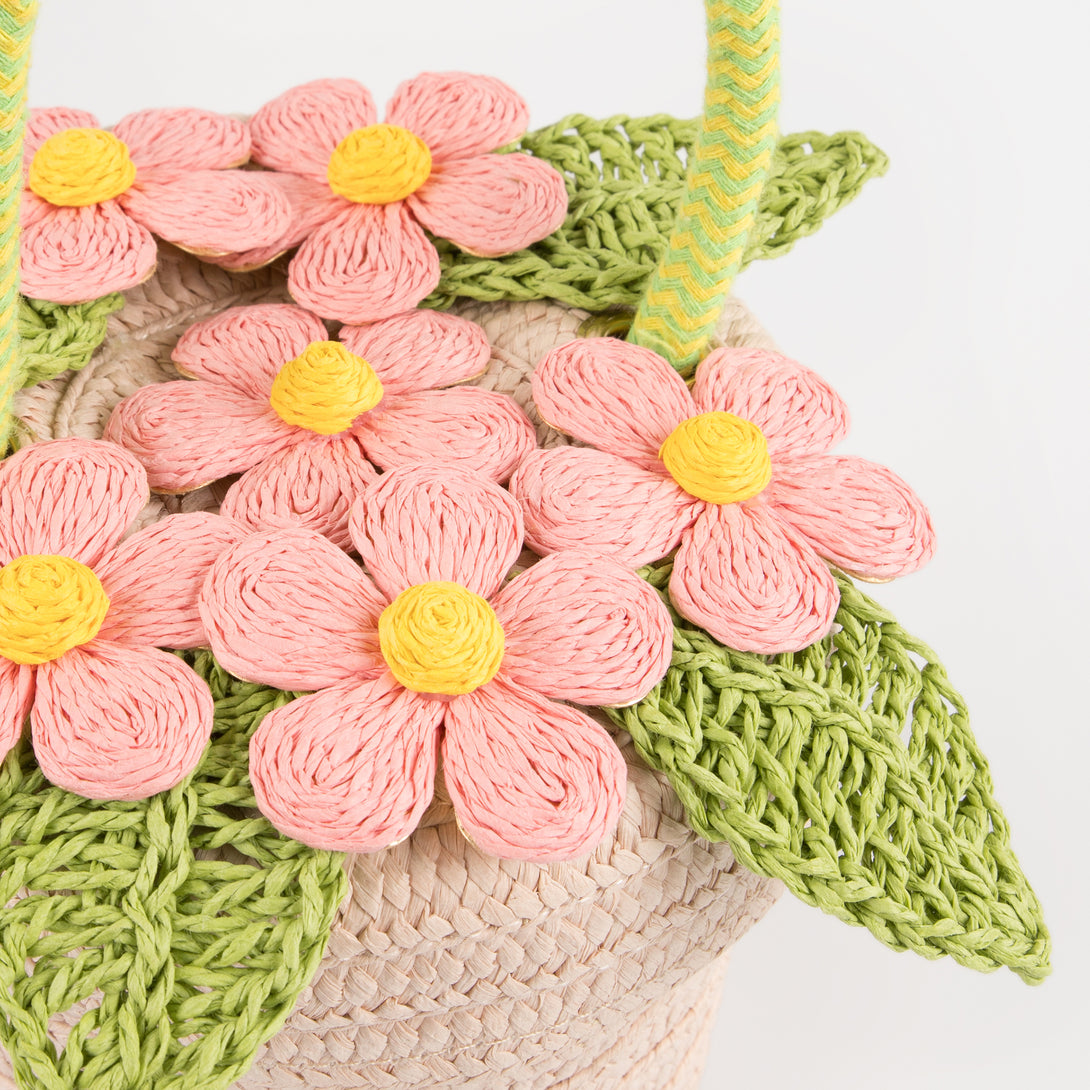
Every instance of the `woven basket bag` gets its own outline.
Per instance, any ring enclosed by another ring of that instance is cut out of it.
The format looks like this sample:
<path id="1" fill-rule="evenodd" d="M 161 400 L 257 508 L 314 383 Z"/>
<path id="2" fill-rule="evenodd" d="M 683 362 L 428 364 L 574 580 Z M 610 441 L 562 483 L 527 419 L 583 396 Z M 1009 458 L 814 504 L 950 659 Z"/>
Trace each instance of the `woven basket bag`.
<path id="1" fill-rule="evenodd" d="M 962 701 L 931 651 L 836 571 L 840 606 L 834 631 L 800 651 L 772 654 L 733 651 L 675 610 L 670 670 L 650 694 L 626 707 L 585 709 L 612 734 L 628 772 L 618 823 L 589 855 L 550 864 L 496 857 L 465 836 L 440 772 L 432 801 L 410 836 L 381 850 L 351 855 L 307 846 L 280 834 L 259 812 L 245 762 L 250 735 L 294 695 L 234 677 L 203 647 L 182 653 L 214 697 L 215 732 L 195 774 L 149 800 L 98 802 L 52 786 L 25 739 L 0 765 L 0 1084 L 19 1090 L 258 1090 L 441 1087 L 489 1090 L 696 1090 L 732 946 L 784 891 L 873 933 L 883 944 L 987 971 L 1006 966 L 1033 984 L 1048 974 L 1049 939 L 1035 895 L 1020 870 Z M 777 134 L 779 11 L 774 0 L 707 0 L 709 78 L 702 121 L 575 117 L 522 136 L 516 149 L 552 163 L 567 182 L 568 216 L 556 231 L 513 255 L 486 257 L 437 241 L 442 277 L 422 304 L 471 321 L 488 338 L 488 367 L 466 385 L 510 397 L 528 417 L 541 450 L 583 446 L 542 418 L 531 382 L 540 360 L 584 337 L 626 338 L 661 355 L 691 382 L 695 365 L 716 348 L 775 352 L 775 343 L 729 288 L 746 262 L 784 253 L 886 167 L 885 157 L 859 134 Z M 161 242 L 154 274 L 122 293 L 70 304 L 20 297 L 16 275 L 25 68 L 34 3 L 0 0 L 0 103 L 6 151 L 0 165 L 2 292 L 0 296 L 0 368 L 5 450 L 58 439 L 101 440 L 117 405 L 141 390 L 179 378 L 172 356 L 186 330 L 234 308 L 293 302 L 288 257 L 234 272 Z M 178 514 L 217 513 L 227 490 L 222 481 L 179 495 L 158 492 L 136 517 L 134 531 Z M 640 570 L 666 601 L 671 559 Z"/>

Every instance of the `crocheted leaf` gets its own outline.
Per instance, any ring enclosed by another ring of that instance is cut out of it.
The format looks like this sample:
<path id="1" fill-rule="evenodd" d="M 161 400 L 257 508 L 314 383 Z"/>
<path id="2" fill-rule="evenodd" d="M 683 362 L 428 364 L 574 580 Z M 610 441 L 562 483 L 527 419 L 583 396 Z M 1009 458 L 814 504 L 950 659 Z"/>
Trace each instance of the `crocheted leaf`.
<path id="1" fill-rule="evenodd" d="M 680 797 L 693 828 L 712 841 L 727 841 L 738 858 L 758 874 L 779 878 L 799 898 L 851 924 L 865 925 L 884 945 L 934 958 L 947 954 L 963 965 L 987 972 L 1006 965 L 1030 984 L 1049 974 L 1050 941 L 1039 903 L 1011 850 L 1008 824 L 994 797 L 988 766 L 971 733 L 965 705 L 930 650 L 899 627 L 894 618 L 842 577 L 838 632 L 802 652 L 769 658 L 728 650 L 703 631 L 675 615 L 674 660 L 665 680 L 639 705 L 610 712 L 651 766 L 665 773 Z M 650 580 L 662 590 L 669 578 L 670 564 L 651 570 Z"/>
<path id="2" fill-rule="evenodd" d="M 190 659 L 216 696 L 216 734 L 195 777 L 172 791 L 138 803 L 96 803 L 54 788 L 38 772 L 29 746 L 23 745 L 0 766 L 0 905 L 0 1029 L 0 1038 L 12 1056 L 19 1085 L 28 1090 L 219 1090 L 245 1072 L 259 1047 L 279 1029 L 316 969 L 347 886 L 339 855 L 313 850 L 280 836 L 257 812 L 245 773 L 248 738 L 265 713 L 291 699 L 287 694 L 233 680 L 202 651 Z M 59 1051 L 48 1035 L 50 1017 L 74 1007 L 85 1011 Z"/>
<path id="3" fill-rule="evenodd" d="M 85 366 L 106 335 L 108 316 L 124 306 L 124 297 L 115 293 L 88 303 L 69 306 L 19 297 L 19 336 L 20 384 L 25 387 L 56 377 L 68 370 L 76 371 Z"/>
<path id="4" fill-rule="evenodd" d="M 577 114 L 527 135 L 515 147 L 548 160 L 567 177 L 570 213 L 558 231 L 526 250 L 503 258 L 483 258 L 460 251 L 448 242 L 437 240 L 443 270 L 440 285 L 423 305 L 446 308 L 460 296 L 483 301 L 549 299 L 593 311 L 636 304 L 666 245 L 684 190 L 687 156 L 696 138 L 699 123 L 661 115 L 636 119 L 618 116 L 601 121 Z M 750 234 L 743 263 L 784 254 L 801 237 L 815 232 L 829 216 L 853 199 L 869 179 L 885 174 L 889 159 L 860 133 L 846 132 L 830 135 L 808 132 L 781 137 L 761 198 L 757 220 Z"/>

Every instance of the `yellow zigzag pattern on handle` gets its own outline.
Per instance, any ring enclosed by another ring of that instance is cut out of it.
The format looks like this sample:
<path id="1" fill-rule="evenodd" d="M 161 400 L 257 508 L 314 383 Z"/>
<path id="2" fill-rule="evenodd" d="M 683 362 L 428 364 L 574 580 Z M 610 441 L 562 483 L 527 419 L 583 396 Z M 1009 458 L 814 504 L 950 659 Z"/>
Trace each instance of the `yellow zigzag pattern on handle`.
<path id="1" fill-rule="evenodd" d="M 0 456 L 6 450 L 10 427 L 12 398 L 17 387 L 17 325 L 19 250 L 18 246 L 19 204 L 21 181 L 22 138 L 25 116 L 26 77 L 29 65 L 30 39 L 37 11 L 37 0 L 0 0 Z"/>
<path id="2" fill-rule="evenodd" d="M 698 362 L 710 338 L 733 279 L 741 265 L 745 244 L 776 143 L 776 116 L 779 100 L 779 0 L 705 0 L 708 36 L 708 75 L 702 131 L 689 168 L 686 193 L 667 250 L 649 282 L 628 338 L 665 356 L 677 369 L 686 369 Z"/>

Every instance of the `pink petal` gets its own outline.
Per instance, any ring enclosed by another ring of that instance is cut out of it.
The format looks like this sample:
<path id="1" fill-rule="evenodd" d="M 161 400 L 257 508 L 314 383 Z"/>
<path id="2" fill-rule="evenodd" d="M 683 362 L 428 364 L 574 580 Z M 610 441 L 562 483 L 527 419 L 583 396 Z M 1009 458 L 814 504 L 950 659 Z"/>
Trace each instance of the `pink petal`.
<path id="1" fill-rule="evenodd" d="M 382 476 L 353 506 L 350 522 L 351 538 L 380 590 L 391 600 L 409 586 L 432 581 L 455 582 L 488 599 L 516 560 L 522 545 L 522 519 L 517 503 L 504 489 L 485 477 L 453 466 L 421 465 L 396 469 Z"/>
<path id="2" fill-rule="evenodd" d="M 222 514 L 253 530 L 303 526 L 326 537 L 343 550 L 351 548 L 348 526 L 351 504 L 377 477 L 377 473 L 368 460 L 358 439 L 349 434 L 341 436 L 315 437 L 273 456 L 247 472 L 230 488 L 220 509 Z"/>
<path id="3" fill-rule="evenodd" d="M 239 166 L 247 161 L 250 151 L 250 135 L 244 121 L 207 110 L 192 108 L 153 108 L 129 114 L 114 126 L 113 133 L 127 145 L 130 156 L 138 170 L 165 168 L 175 171 L 213 170 Z"/>
<path id="4" fill-rule="evenodd" d="M 275 243 L 290 229 L 292 220 L 290 204 L 280 188 L 261 174 L 253 171 L 220 171 L 204 170 L 173 176 L 138 177 L 135 185 L 119 198 L 121 205 L 131 216 L 158 236 L 196 253 L 219 253 L 246 250 Z"/>
<path id="5" fill-rule="evenodd" d="M 312 342 L 325 340 L 329 337 L 323 323 L 309 312 L 288 304 L 259 304 L 232 308 L 188 327 L 173 351 L 172 358 L 182 373 L 192 377 L 220 380 L 253 399 L 268 400 L 274 378 L 282 366 L 299 355 Z"/>
<path id="6" fill-rule="evenodd" d="M 20 229 L 25 232 L 30 227 L 51 215 L 57 208 L 36 195 L 29 188 L 24 188 L 20 196 Z"/>
<path id="7" fill-rule="evenodd" d="M 34 108 L 29 110 L 24 135 L 23 160 L 24 170 L 28 169 L 33 156 L 44 142 L 51 136 L 70 128 L 101 128 L 95 116 L 85 111 L 60 107 Z"/>
<path id="8" fill-rule="evenodd" d="M 588 705 L 626 705 L 643 698 L 664 676 L 671 660 L 673 626 L 665 604 L 649 584 L 615 562 L 589 554 L 570 551 L 550 555 L 500 589 L 492 603 L 505 634 L 506 647 L 502 669 L 505 677 L 551 697 Z"/>
<path id="9" fill-rule="evenodd" d="M 268 404 L 217 382 L 180 380 L 143 387 L 116 405 L 105 430 L 105 438 L 134 452 L 146 468 L 152 489 L 174 493 L 187 492 L 231 474 L 241 472 L 306 437 L 308 433 L 283 422 Z"/>
<path id="10" fill-rule="evenodd" d="M 145 472 L 133 454 L 107 443 L 82 439 L 63 439 L 29 445 L 0 463 L 0 565 L 20 555 L 62 554 L 94 567 L 131 524 L 149 496 Z"/>
<path id="11" fill-rule="evenodd" d="M 684 492 L 671 478 L 645 470 L 617 456 L 588 448 L 560 447 L 533 451 L 522 461 L 508 485 L 524 510 L 527 543 L 540 554 L 571 548 L 600 552 L 633 569 L 667 555 L 677 546 L 685 529 L 693 523 L 706 504 Z"/>
<path id="12" fill-rule="evenodd" d="M 487 368 L 492 353 L 484 329 L 471 321 L 445 312 L 424 309 L 411 311 L 369 325 L 343 326 L 339 335 L 341 342 L 352 352 L 368 361 L 379 376 L 386 395 L 401 394 L 453 385 L 481 375 Z"/>
<path id="13" fill-rule="evenodd" d="M 726 411 L 757 424 L 765 434 L 770 453 L 777 456 L 826 452 L 846 435 L 849 424 L 848 410 L 839 396 L 819 375 L 782 355 L 765 349 L 737 347 L 719 349 L 709 355 L 698 368 L 692 396 L 701 412 Z"/>
<path id="14" fill-rule="evenodd" d="M 520 154 L 484 155 L 447 164 L 436 169 L 423 187 L 406 199 L 409 209 L 434 236 L 450 240 L 462 249 L 481 256 L 497 256 L 514 253 L 550 235 L 565 221 L 569 201 L 563 176 L 547 162 Z"/>
<path id="15" fill-rule="evenodd" d="M 402 689 L 388 673 L 379 679 L 340 686 L 302 698 L 266 715 L 250 743 L 250 776 L 261 812 L 283 833 L 315 848 L 351 852 L 370 852 L 395 844 L 412 833 L 432 798 L 437 760 L 438 730 L 445 704 Z"/>
<path id="16" fill-rule="evenodd" d="M 245 529 L 225 518 L 206 513 L 171 515 L 124 540 L 95 567 L 111 604 L 98 638 L 132 645 L 181 649 L 208 645 L 198 608 L 198 595 L 212 563 L 224 551 L 247 536 Z"/>
<path id="17" fill-rule="evenodd" d="M 127 215 L 116 199 L 99 204 L 76 208 L 48 206 L 48 213 L 26 223 L 20 240 L 21 290 L 26 296 L 66 304 L 88 302 L 114 292 L 124 291 L 146 280 L 154 272 L 157 256 L 156 244 L 150 232 Z"/>
<path id="18" fill-rule="evenodd" d="M 759 504 L 709 505 L 685 537 L 676 557 L 670 584 L 670 596 L 678 612 L 700 626 L 725 645 L 736 650 L 770 654 L 803 649 L 829 633 L 839 604 L 839 591 L 829 569 L 802 537 L 766 507 Z"/>
<path id="19" fill-rule="evenodd" d="M 442 751 L 446 784 L 462 828 L 478 848 L 491 855 L 541 863 L 576 858 L 590 853 L 615 827 L 624 800 L 626 768 L 616 744 L 601 726 L 576 709 L 554 703 L 515 683 L 497 679 L 471 694 L 454 699 L 448 706 Z"/>
<path id="20" fill-rule="evenodd" d="M 934 532 L 928 511 L 918 496 L 901 478 L 883 466 L 855 457 L 816 456 L 796 461 L 779 461 L 774 478 L 763 497 L 780 519 L 792 526 L 819 554 L 845 570 L 869 578 L 893 578 L 919 569 L 934 553 Z"/>
<path id="21" fill-rule="evenodd" d="M 57 786 L 88 798 L 120 800 L 145 799 L 178 784 L 197 767 L 210 736 L 213 723 L 213 698 L 205 682 L 177 657 L 155 649 L 131 648 L 97 639 L 37 668 L 37 691 L 31 715 L 32 735 L 36 757 L 45 776 Z"/>
<path id="22" fill-rule="evenodd" d="M 382 206 L 352 205 L 316 229 L 302 245 L 289 266 L 289 290 L 296 301 L 324 317 L 351 323 L 373 322 L 412 308 L 433 290 L 439 282 L 440 266 L 435 248 L 400 201 Z"/>
<path id="23" fill-rule="evenodd" d="M 683 379 L 664 359 L 647 349 L 613 338 L 578 339 L 555 349 L 546 355 L 532 375 L 532 394 L 543 419 L 556 428 L 588 444 L 631 461 L 646 469 L 664 471 L 658 453 L 663 443 L 679 424 L 697 412 Z"/>
<path id="24" fill-rule="evenodd" d="M 319 226 L 350 206 L 350 202 L 332 192 L 326 182 L 294 174 L 267 172 L 262 177 L 279 189 L 288 202 L 291 218 L 287 232 L 270 245 L 243 250 L 232 254 L 206 256 L 208 260 L 221 267 L 236 271 L 250 270 L 264 266 L 286 251 L 295 247 Z"/>
<path id="25" fill-rule="evenodd" d="M 30 710 L 34 694 L 34 668 L 0 657 L 0 762 L 20 740 L 25 720 Z"/>
<path id="26" fill-rule="evenodd" d="M 439 163 L 492 151 L 516 139 L 526 131 L 529 117 L 527 104 L 512 88 L 495 78 L 456 72 L 425 73 L 402 83 L 396 90 L 387 107 L 386 121 L 411 130 L 427 144 L 435 162 Z"/>
<path id="27" fill-rule="evenodd" d="M 519 463 L 537 445 L 533 426 L 525 414 L 509 396 L 473 387 L 456 387 L 451 389 L 424 391 L 384 399 L 379 410 L 367 415 L 355 426 L 370 459 L 382 469 L 433 461 L 476 471 L 498 481 L 505 481 Z"/>
<path id="28" fill-rule="evenodd" d="M 377 622 L 386 602 L 357 564 L 325 538 L 301 527 L 255 533 L 221 555 L 211 569 L 200 598 L 200 613 L 212 648 L 219 662 L 238 677 L 288 690 L 312 690 L 379 674 L 386 668 L 378 649 Z"/>
<path id="29" fill-rule="evenodd" d="M 376 111 L 371 95 L 361 84 L 349 79 L 329 79 L 310 82 L 293 88 L 261 107 L 250 120 L 253 159 L 265 166 L 311 177 L 324 182 L 330 157 L 340 141 L 352 131 L 375 123 Z"/>

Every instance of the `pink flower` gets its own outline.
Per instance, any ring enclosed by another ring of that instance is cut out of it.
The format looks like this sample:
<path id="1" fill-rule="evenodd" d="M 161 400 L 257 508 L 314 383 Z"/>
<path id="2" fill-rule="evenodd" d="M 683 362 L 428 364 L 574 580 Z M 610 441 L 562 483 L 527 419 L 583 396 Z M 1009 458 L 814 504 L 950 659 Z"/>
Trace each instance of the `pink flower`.
<path id="1" fill-rule="evenodd" d="M 607 338 L 573 342 L 549 353 L 532 376 L 534 397 L 542 416 L 554 426 L 599 449 L 568 447 L 532 452 L 512 477 L 511 489 L 524 507 L 528 543 L 541 554 L 564 548 L 595 548 L 635 568 L 677 550 L 669 590 L 677 611 L 732 648 L 768 654 L 805 648 L 832 629 L 840 593 L 825 560 L 867 579 L 886 579 L 913 571 L 931 558 L 934 542 L 929 514 L 915 493 L 890 470 L 859 458 L 826 454 L 846 433 L 849 419 L 841 399 L 817 375 L 775 352 L 730 347 L 712 352 L 699 366 L 692 392 L 665 360 L 644 348 Z"/>
<path id="2" fill-rule="evenodd" d="M 245 163 L 250 153 L 250 136 L 243 122 L 198 109 L 151 109 L 128 115 L 107 133 L 90 113 L 62 108 L 32 110 L 26 127 L 20 246 L 22 290 L 27 295 L 61 303 L 83 302 L 133 287 L 153 274 L 157 253 L 153 234 L 199 255 L 221 255 L 272 243 L 290 228 L 291 208 L 283 192 L 263 174 L 225 169 Z"/>
<path id="3" fill-rule="evenodd" d="M 354 497 L 376 477 L 376 469 L 432 460 L 469 467 L 502 482 L 536 443 L 532 424 L 510 398 L 473 387 L 433 388 L 466 381 L 486 369 L 490 348 L 481 328 L 461 318 L 432 311 L 413 311 L 366 327 L 343 327 L 339 342 L 331 342 L 320 319 L 295 306 L 272 304 L 236 308 L 188 328 L 172 355 L 181 371 L 197 378 L 144 387 L 116 406 L 105 435 L 135 453 L 146 467 L 152 488 L 165 492 L 186 492 L 233 473 L 245 474 L 228 491 L 221 512 L 251 529 L 303 524 L 348 547 L 348 511 Z"/>
<path id="4" fill-rule="evenodd" d="M 489 256 L 515 252 L 551 234 L 563 221 L 568 206 L 564 179 L 550 164 L 523 154 L 491 154 L 525 132 L 528 116 L 525 103 L 508 86 L 493 78 L 456 73 L 424 73 L 397 88 L 381 125 L 369 91 L 353 80 L 321 80 L 298 86 L 260 108 L 250 121 L 254 160 L 283 174 L 273 175 L 293 201 L 296 219 L 280 241 L 220 264 L 264 262 L 285 249 L 303 243 L 289 266 L 289 290 L 298 302 L 324 317 L 355 323 L 374 321 L 412 308 L 439 284 L 440 268 L 437 254 L 422 227 L 472 253 Z"/>
<path id="5" fill-rule="evenodd" d="M 42 771 L 56 786 L 96 799 L 141 799 L 175 786 L 195 769 L 211 733 L 214 703 L 206 684 L 178 658 L 157 648 L 192 648 L 206 643 L 197 607 L 197 594 L 213 558 L 243 535 L 229 520 L 206 514 L 172 516 L 120 540 L 149 496 L 145 473 L 133 456 L 109 444 L 75 438 L 31 445 L 0 463 L 0 757 L 16 745 L 29 712 L 35 753 Z"/>
<path id="6" fill-rule="evenodd" d="M 642 698 L 661 679 L 670 661 L 672 629 L 667 610 L 649 586 L 619 565 L 591 554 L 557 553 L 504 584 L 523 541 L 520 508 L 503 488 L 468 471 L 421 466 L 394 470 L 369 488 L 353 506 L 350 533 L 371 577 L 327 540 L 301 528 L 258 533 L 223 555 L 209 574 L 200 603 L 217 659 L 236 676 L 292 690 L 318 690 L 266 715 L 250 744 L 250 775 L 261 811 L 283 832 L 312 846 L 365 853 L 396 843 L 412 833 L 432 796 L 438 757 L 442 754 L 445 781 L 461 826 L 481 849 L 498 856 L 543 862 L 584 855 L 613 828 L 624 797 L 625 765 L 609 734 L 586 714 L 558 701 L 595 705 L 630 703 Z"/>

